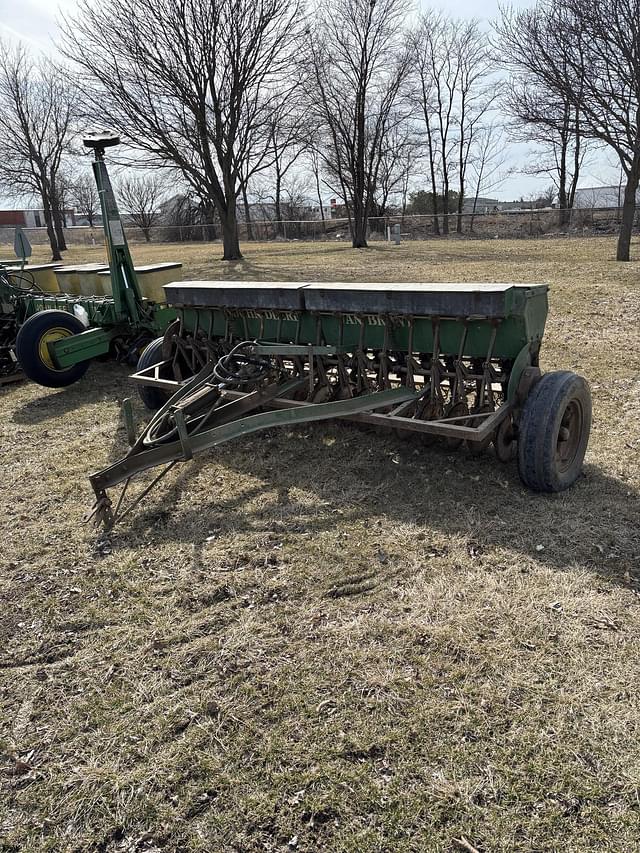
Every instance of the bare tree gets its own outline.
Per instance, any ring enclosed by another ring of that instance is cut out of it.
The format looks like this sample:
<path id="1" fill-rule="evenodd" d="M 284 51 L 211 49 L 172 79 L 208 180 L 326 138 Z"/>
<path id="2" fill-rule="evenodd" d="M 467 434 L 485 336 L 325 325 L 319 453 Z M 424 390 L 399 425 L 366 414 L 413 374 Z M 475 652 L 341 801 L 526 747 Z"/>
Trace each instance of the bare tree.
<path id="1" fill-rule="evenodd" d="M 274 105 L 290 86 L 291 56 L 296 54 L 295 43 L 299 33 L 300 8 L 297 0 L 181 0 L 136 0 L 135 4 L 111 0 L 94 7 L 88 0 L 81 0 L 77 17 L 67 19 L 64 26 L 64 51 L 80 68 L 79 83 L 83 96 L 95 117 L 117 127 L 132 148 L 144 153 L 146 167 L 175 165 L 199 197 L 209 200 L 221 219 L 225 261 L 241 257 L 237 224 L 237 199 L 246 176 L 246 161 L 260 159 L 256 146 L 267 144 L 268 135 L 263 132 Z"/>
<path id="2" fill-rule="evenodd" d="M 60 251 L 67 251 L 67 246 L 64 230 L 66 226 L 66 211 L 68 203 L 69 186 L 69 178 L 64 168 L 60 168 L 51 178 L 51 193 L 52 215 L 56 237 Z"/>
<path id="3" fill-rule="evenodd" d="M 387 212 L 388 206 L 392 197 L 400 195 L 403 215 L 406 209 L 409 181 L 417 159 L 418 151 L 418 144 L 414 128 L 411 123 L 405 121 L 401 123 L 393 123 L 385 139 L 378 177 L 378 185 L 376 195 L 376 216 L 384 216 Z"/>
<path id="4" fill-rule="evenodd" d="M 498 188 L 506 179 L 508 175 L 506 168 L 507 156 L 503 129 L 492 122 L 482 129 L 477 135 L 473 152 L 469 160 L 470 178 L 473 189 L 473 198 L 472 213 L 470 221 L 470 231 L 473 231 L 475 216 L 477 212 L 478 201 L 482 193 L 487 193 Z"/>
<path id="5" fill-rule="evenodd" d="M 429 10 L 422 14 L 411 38 L 412 51 L 414 59 L 408 94 L 422 120 L 427 143 L 435 232 L 440 233 L 438 199 L 442 197 L 443 232 L 447 235 L 449 228 L 448 218 L 452 186 L 457 176 L 457 231 L 462 231 L 462 213 L 466 191 L 467 168 L 475 136 L 481 129 L 499 88 L 492 76 L 493 68 L 486 37 L 476 20 L 466 21 L 449 18 L 444 13 Z"/>
<path id="6" fill-rule="evenodd" d="M 247 240 L 254 240 L 251 207 L 249 200 L 249 178 L 252 171 L 250 163 L 246 162 L 241 172 L 239 178 L 240 188 L 241 192 Z"/>
<path id="7" fill-rule="evenodd" d="M 571 132 L 585 139 L 594 139 L 611 147 L 617 154 L 626 180 L 621 224 L 617 249 L 617 260 L 629 260 L 637 192 L 640 181 L 640 0 L 540 0 L 533 9 L 505 11 L 499 29 L 505 57 L 512 67 L 523 69 L 537 85 L 534 93 L 538 110 L 553 116 L 558 104 L 568 103 L 572 109 L 566 117 L 561 111 L 551 123 L 558 133 L 566 119 Z"/>
<path id="8" fill-rule="evenodd" d="M 443 204 L 443 233 L 448 234 L 449 195 L 452 178 L 452 161 L 456 161 L 454 131 L 456 103 L 461 71 L 456 48 L 460 23 L 446 17 L 444 13 L 428 10 L 421 17 L 412 38 L 416 79 L 413 97 L 420 107 L 425 126 L 428 144 L 435 230 L 439 234 L 438 215 L 438 198 L 440 185 Z"/>
<path id="9" fill-rule="evenodd" d="M 531 209 L 544 209 L 552 206 L 557 196 L 557 192 L 554 184 L 549 184 L 544 190 L 532 193 L 529 197 L 529 200 Z"/>
<path id="10" fill-rule="evenodd" d="M 520 29 L 515 12 L 508 7 L 502 10 L 502 19 L 497 28 L 507 49 L 503 55 L 502 42 L 497 47 L 504 64 L 513 72 L 504 91 L 503 105 L 515 120 L 511 128 L 511 134 L 515 139 L 532 142 L 540 149 L 538 158 L 525 170 L 529 174 L 550 176 L 557 189 L 559 207 L 563 212 L 572 209 L 581 169 L 587 150 L 587 145 L 580 132 L 582 103 L 573 104 L 567 92 L 550 89 L 542 78 L 531 70 L 529 55 L 537 50 L 541 25 L 554 26 L 553 18 L 541 19 L 537 27 Z M 571 47 L 569 40 L 558 42 L 558 62 L 565 67 Z M 531 42 L 524 53 L 527 38 Z M 580 78 L 585 70 L 582 66 L 579 71 Z M 516 35 L 520 45 L 513 42 Z"/>
<path id="11" fill-rule="evenodd" d="M 263 124 L 256 125 L 247 144 L 247 154 L 240 166 L 238 179 L 244 212 L 244 218 L 246 226 L 247 240 L 253 240 L 253 227 L 250 200 L 250 186 L 261 173 L 273 166 L 277 156 L 276 152 L 283 156 L 279 146 L 274 147 L 274 135 L 278 140 L 282 132 L 278 129 L 281 119 L 287 115 L 287 105 L 295 85 L 284 91 L 282 99 L 272 99 L 270 112 L 267 116 Z"/>
<path id="12" fill-rule="evenodd" d="M 459 73 L 456 123 L 457 127 L 457 161 L 458 179 L 457 222 L 456 227 L 457 233 L 462 233 L 462 214 L 466 193 L 467 168 L 477 135 L 481 131 L 488 112 L 498 96 L 500 85 L 492 78 L 494 67 L 485 33 L 481 31 L 477 20 L 462 23 L 456 28 L 454 46 Z"/>
<path id="13" fill-rule="evenodd" d="M 308 219 L 311 213 L 309 201 L 310 189 L 308 181 L 306 176 L 300 173 L 290 173 L 285 179 L 281 188 L 281 210 L 285 219 L 291 221 Z"/>
<path id="14" fill-rule="evenodd" d="M 132 222 L 141 230 L 147 242 L 151 240 L 151 230 L 161 216 L 160 203 L 166 195 L 167 182 L 163 176 L 156 174 L 132 174 L 118 180 L 117 190 L 123 210 L 127 213 Z"/>
<path id="15" fill-rule="evenodd" d="M 85 217 L 92 228 L 96 218 L 100 210 L 100 202 L 96 185 L 93 176 L 83 174 L 71 180 L 69 191 L 69 200 L 80 216 Z"/>
<path id="16" fill-rule="evenodd" d="M 418 25 L 410 37 L 410 41 L 413 58 L 411 75 L 408 80 L 407 93 L 409 99 L 419 113 L 423 121 L 427 143 L 427 154 L 428 158 L 434 233 L 440 235 L 439 208 L 438 204 L 440 164 L 439 155 L 440 151 L 437 140 L 437 81 L 434 57 L 435 47 L 438 39 L 433 36 L 442 26 L 441 17 L 432 12 L 426 12 L 421 17 Z M 448 227 L 446 218 L 443 224 L 445 231 Z"/>
<path id="17" fill-rule="evenodd" d="M 401 169 L 401 176 L 398 188 L 400 194 L 401 208 L 401 215 L 404 220 L 407 211 L 411 181 L 414 176 L 414 170 L 420 159 L 418 145 L 414 140 L 414 145 L 406 149 Z"/>
<path id="18" fill-rule="evenodd" d="M 317 198 L 322 225 L 322 233 L 326 234 L 326 224 L 325 209 L 322 196 L 321 187 L 321 159 L 314 145 L 310 145 L 309 154 L 310 165 L 313 176 L 313 180 Z"/>
<path id="19" fill-rule="evenodd" d="M 196 198 L 191 190 L 178 185 L 174 189 L 174 193 L 164 201 L 161 206 L 163 217 L 171 226 L 163 231 L 164 239 L 173 240 L 203 241 L 207 239 L 215 239 L 216 232 L 215 209 L 213 212 L 214 216 L 212 220 L 212 212 L 201 200 Z"/>
<path id="20" fill-rule="evenodd" d="M 75 112 L 73 88 L 63 72 L 48 59 L 32 60 L 23 45 L 10 46 L 0 41 L 0 179 L 5 189 L 18 195 L 31 194 L 38 196 L 41 200 L 53 260 L 61 260 L 61 252 L 65 247 L 61 218 L 59 174 L 63 155 L 68 146 Z"/>
<path id="21" fill-rule="evenodd" d="M 283 182 L 287 181 L 288 175 L 308 146 L 307 119 L 301 110 L 299 101 L 290 96 L 285 100 L 281 101 L 273 111 L 269 121 L 270 150 L 272 163 L 271 172 L 273 190 L 272 197 L 274 205 L 276 226 L 278 235 L 282 233 Z"/>
<path id="22" fill-rule="evenodd" d="M 554 184 L 558 200 L 558 206 L 561 212 L 560 220 L 563 225 L 569 218 L 568 213 L 574 206 L 576 191 L 588 151 L 588 143 L 572 130 L 572 125 L 579 127 L 579 116 L 575 122 L 571 120 L 572 108 L 567 104 L 564 116 L 558 123 L 558 130 L 551 128 L 546 130 L 541 127 L 524 129 L 524 133 L 517 133 L 516 138 L 526 139 L 537 145 L 537 150 L 532 161 L 527 164 L 523 171 L 527 174 L 538 176 L 547 176 Z"/>
<path id="23" fill-rule="evenodd" d="M 319 8 L 315 22 L 309 33 L 309 109 L 317 125 L 327 129 L 326 143 L 320 150 L 325 170 L 332 176 L 346 204 L 354 248 L 366 247 L 368 219 L 372 210 L 385 139 L 391 126 L 402 119 L 396 108 L 401 87 L 409 69 L 409 55 L 401 33 L 407 6 L 403 0 L 326 0 Z"/>

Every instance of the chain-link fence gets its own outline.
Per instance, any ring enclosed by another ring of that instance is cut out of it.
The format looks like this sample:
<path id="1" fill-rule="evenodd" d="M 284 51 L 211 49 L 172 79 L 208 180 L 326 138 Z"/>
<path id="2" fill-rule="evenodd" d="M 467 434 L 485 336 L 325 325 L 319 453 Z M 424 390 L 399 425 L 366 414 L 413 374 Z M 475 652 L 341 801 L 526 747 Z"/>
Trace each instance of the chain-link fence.
<path id="1" fill-rule="evenodd" d="M 599 234 L 615 234 L 620 226 L 622 208 L 578 208 L 568 211 L 553 209 L 497 211 L 490 212 L 442 215 L 393 215 L 370 218 L 368 238 L 372 241 L 389 239 L 391 230 L 395 224 L 400 224 L 401 240 L 424 240 L 448 234 L 466 238 L 501 238 L 505 239 L 534 238 L 547 235 L 568 236 L 587 236 Z M 260 220 L 238 223 L 241 242 L 296 241 L 351 241 L 348 218 L 332 218 L 324 220 L 290 220 L 286 221 Z M 164 224 L 151 227 L 146 234 L 133 224 L 126 224 L 127 237 L 131 243 L 198 242 L 209 242 L 222 239 L 219 223 L 194 225 Z M 103 240 L 101 227 L 78 226 L 65 229 L 66 242 L 71 246 L 101 245 Z M 48 243 L 45 228 L 26 228 L 25 232 L 33 245 Z M 0 244 L 12 243 L 14 232 L 12 228 L 0 227 Z M 634 228 L 640 227 L 640 208 L 636 211 Z"/>

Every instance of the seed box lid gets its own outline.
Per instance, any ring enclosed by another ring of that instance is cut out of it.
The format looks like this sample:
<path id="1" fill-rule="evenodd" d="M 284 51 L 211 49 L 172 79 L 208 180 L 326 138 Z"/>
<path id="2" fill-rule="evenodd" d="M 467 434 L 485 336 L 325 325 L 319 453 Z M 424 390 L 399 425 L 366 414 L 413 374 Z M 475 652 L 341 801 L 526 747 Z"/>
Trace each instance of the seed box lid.
<path id="1" fill-rule="evenodd" d="M 273 282 L 203 281 L 184 281 L 171 283 L 164 286 L 167 301 L 170 305 L 233 308 L 245 309 L 297 311 L 305 309 L 301 294 L 305 283 L 299 282 Z"/>
<path id="2" fill-rule="evenodd" d="M 305 310 L 324 313 L 385 314 L 454 317 L 503 317 L 523 312 L 527 299 L 535 293 L 546 292 L 548 288 L 543 284 L 491 283 L 412 283 L 278 282 L 191 281 L 165 284 L 166 300 L 172 305 L 268 310 Z"/>

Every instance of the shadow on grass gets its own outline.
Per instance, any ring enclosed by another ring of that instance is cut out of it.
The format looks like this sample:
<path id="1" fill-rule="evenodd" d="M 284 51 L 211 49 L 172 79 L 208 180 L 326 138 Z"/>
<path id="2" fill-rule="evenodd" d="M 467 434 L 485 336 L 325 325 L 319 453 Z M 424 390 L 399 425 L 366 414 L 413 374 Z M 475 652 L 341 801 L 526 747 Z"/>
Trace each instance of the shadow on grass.
<path id="1" fill-rule="evenodd" d="M 273 266 L 261 262 L 265 255 L 256 255 L 256 258 L 244 258 L 240 261 L 226 262 L 224 268 L 216 271 L 210 280 L 241 281 L 257 281 L 265 283 L 271 281 L 292 281 L 305 280 L 298 272 L 294 262 L 289 269 L 280 265 Z M 274 253 L 273 257 L 275 262 L 280 256 Z M 336 251 L 332 248 L 324 254 Z M 352 250 L 355 252 L 360 250 Z"/>
<path id="2" fill-rule="evenodd" d="M 94 402 L 87 396 L 87 389 L 82 381 L 75 385 L 57 390 L 42 388 L 42 395 L 31 400 L 14 410 L 12 420 L 16 423 L 27 425 L 43 423 L 65 414 L 79 409 Z"/>
<path id="3" fill-rule="evenodd" d="M 117 539 L 152 535 L 156 542 L 191 541 L 215 527 L 223 534 L 277 532 L 294 538 L 372 519 L 380 520 L 379 535 L 385 536 L 385 522 L 415 525 L 429 540 L 429 536 L 462 536 L 486 553 L 500 548 L 559 570 L 577 566 L 624 584 L 640 582 L 640 532 L 636 524 L 640 514 L 640 492 L 588 464 L 582 478 L 572 489 L 558 495 L 533 494 L 520 483 L 515 463 L 502 466 L 490 452 L 476 458 L 462 451 L 452 453 L 357 430 L 346 425 L 286 435 L 266 434 L 262 441 L 254 439 L 227 445 L 198 458 L 217 461 L 231 471 L 252 477 L 253 486 L 227 499 L 217 494 L 216 484 L 196 495 L 192 506 L 175 508 L 186 487 L 193 488 L 192 478 L 198 473 L 198 460 L 173 473 L 116 531 Z M 301 490 L 317 500 L 300 504 L 288 497 L 290 490 Z M 336 440 L 327 447 L 322 437 Z"/>
<path id="4" fill-rule="evenodd" d="M 88 372 L 82 379 L 67 387 L 56 389 L 34 386 L 39 391 L 38 396 L 15 409 L 11 419 L 16 423 L 28 425 L 42 423 L 90 405 L 95 405 L 99 400 L 96 395 L 97 391 L 104 396 L 115 395 L 122 398 L 134 395 L 135 389 L 128 379 L 131 372 L 131 367 L 111 361 L 104 365 L 90 365 Z"/>
<path id="5" fill-rule="evenodd" d="M 289 256 L 290 265 L 282 265 L 286 250 L 292 244 L 275 244 L 273 249 L 252 252 L 250 243 L 245 248 L 245 255 L 242 260 L 225 263 L 211 270 L 208 277 L 214 280 L 251 281 L 341 280 L 341 269 L 335 260 L 342 257 L 345 263 L 374 261 L 368 275 L 368 280 L 380 280 L 375 264 L 377 258 L 383 258 L 387 265 L 391 256 L 395 262 L 407 261 L 421 264 L 427 274 L 425 278 L 429 281 L 441 280 L 442 276 L 435 275 L 444 263 L 469 264 L 477 265 L 487 261 L 498 263 L 506 260 L 496 256 L 495 252 L 462 251 L 447 246 L 447 238 L 434 238 L 430 241 L 409 241 L 399 246 L 391 246 L 382 240 L 370 242 L 367 248 L 355 249 L 348 243 L 315 243 L 304 244 L 312 261 L 316 261 L 316 266 L 305 267 L 301 276 L 295 254 Z M 520 252 L 518 258 L 520 263 L 540 262 L 533 245 L 530 251 Z M 387 266 L 382 281 L 396 280 L 394 270 L 389 270 Z M 202 264 L 195 263 L 193 267 L 207 277 L 206 267 Z M 323 247 L 316 257 L 312 251 L 314 246 Z M 423 250 L 423 258 L 415 252 L 418 246 Z M 451 241 L 459 245 L 460 239 L 452 237 Z M 404 251 L 410 246 L 411 252 Z M 477 274 L 472 276 L 478 281 Z"/>

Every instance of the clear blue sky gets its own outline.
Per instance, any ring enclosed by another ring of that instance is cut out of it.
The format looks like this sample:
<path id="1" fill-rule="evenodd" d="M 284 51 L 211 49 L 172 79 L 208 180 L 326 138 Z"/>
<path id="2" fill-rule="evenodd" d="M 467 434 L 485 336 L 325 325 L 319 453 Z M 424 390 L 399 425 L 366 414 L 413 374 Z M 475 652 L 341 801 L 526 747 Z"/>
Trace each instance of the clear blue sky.
<path id="1" fill-rule="evenodd" d="M 51 2 L 47 0 L 0 0 L 0 32 L 4 38 L 11 40 L 21 39 L 34 47 L 50 53 L 55 51 L 54 43 L 57 36 L 56 20 L 60 12 L 73 12 L 76 0 L 62 0 Z M 509 148 L 509 167 L 512 173 L 494 194 L 501 199 L 528 197 L 547 186 L 550 179 L 532 177 L 521 173 L 532 154 L 526 145 L 514 145 Z M 478 17 L 488 23 L 498 15 L 498 1 L 492 0 L 443 0 L 445 2 L 419 5 L 433 5 L 458 17 Z M 603 152 L 598 152 L 593 155 L 583 171 L 583 176 L 580 182 L 581 186 L 596 186 L 608 183 L 617 183 L 619 173 L 611 156 Z M 534 0 L 510 0 L 517 7 L 530 6 Z"/>

